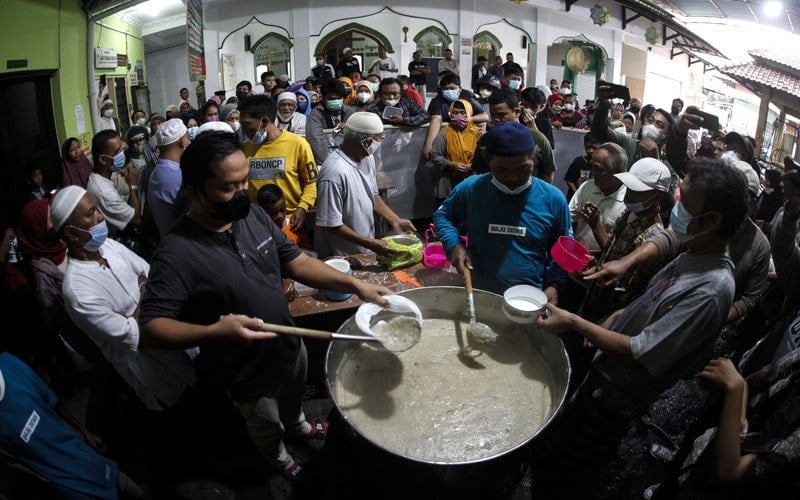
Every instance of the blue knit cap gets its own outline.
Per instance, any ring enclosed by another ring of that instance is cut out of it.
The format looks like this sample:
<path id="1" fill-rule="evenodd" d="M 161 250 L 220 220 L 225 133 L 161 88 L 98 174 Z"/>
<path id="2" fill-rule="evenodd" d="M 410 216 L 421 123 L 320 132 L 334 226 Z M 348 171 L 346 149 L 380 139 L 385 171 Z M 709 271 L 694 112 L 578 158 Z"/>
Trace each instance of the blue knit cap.
<path id="1" fill-rule="evenodd" d="M 510 157 L 532 155 L 535 149 L 532 134 L 530 129 L 521 123 L 517 122 L 503 122 L 494 126 L 486 135 L 486 150 L 489 155 Z"/>

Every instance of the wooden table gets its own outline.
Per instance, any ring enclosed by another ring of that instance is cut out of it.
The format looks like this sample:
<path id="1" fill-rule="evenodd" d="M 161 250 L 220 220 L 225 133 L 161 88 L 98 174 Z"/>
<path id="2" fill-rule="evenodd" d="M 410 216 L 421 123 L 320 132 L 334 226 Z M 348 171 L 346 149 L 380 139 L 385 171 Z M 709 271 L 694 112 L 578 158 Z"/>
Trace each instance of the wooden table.
<path id="1" fill-rule="evenodd" d="M 345 258 L 350 262 L 354 277 L 369 283 L 382 285 L 398 292 L 422 286 L 464 286 L 463 277 L 451 266 L 445 269 L 428 269 L 421 262 L 412 266 L 390 271 L 383 265 L 378 264 L 374 252 L 366 254 L 355 254 Z M 357 296 L 353 295 L 345 301 L 333 301 L 326 298 L 323 291 L 313 290 L 304 293 L 301 286 L 300 295 L 289 303 L 290 313 L 296 319 L 311 319 L 316 316 L 337 312 L 352 312 L 363 303 Z"/>

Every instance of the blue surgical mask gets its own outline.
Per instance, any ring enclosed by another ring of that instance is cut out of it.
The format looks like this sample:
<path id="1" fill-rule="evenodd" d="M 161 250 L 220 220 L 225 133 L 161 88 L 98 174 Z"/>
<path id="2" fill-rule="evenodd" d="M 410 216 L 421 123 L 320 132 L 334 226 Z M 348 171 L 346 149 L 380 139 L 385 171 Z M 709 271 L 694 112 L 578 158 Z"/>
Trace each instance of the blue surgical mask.
<path id="1" fill-rule="evenodd" d="M 521 82 L 522 81 L 516 80 L 509 80 L 508 83 L 508 87 L 513 90 L 515 90 L 519 89 Z"/>
<path id="2" fill-rule="evenodd" d="M 308 103 L 307 101 L 298 101 L 297 106 L 297 111 L 301 113 L 305 113 L 306 109 L 307 109 Z"/>
<path id="3" fill-rule="evenodd" d="M 259 147 L 266 139 L 267 135 L 266 126 L 263 132 L 261 132 L 260 128 L 260 123 L 267 120 L 263 117 L 259 124 L 259 128 L 256 132 L 252 138 L 247 138 L 250 142 Z"/>
<path id="4" fill-rule="evenodd" d="M 446 89 L 442 91 L 442 97 L 449 102 L 451 102 L 459 98 L 459 90 Z"/>
<path id="5" fill-rule="evenodd" d="M 694 217 L 687 212 L 681 201 L 676 203 L 671 212 L 670 221 L 670 225 L 680 243 L 684 244 L 689 242 L 698 236 L 705 233 L 705 231 L 694 235 L 688 232 L 688 226 L 692 220 L 708 214 L 708 212 Z"/>
<path id="6" fill-rule="evenodd" d="M 104 220 L 87 230 L 75 226 L 71 226 L 81 231 L 91 233 L 91 239 L 82 245 L 85 251 L 92 252 L 96 252 L 106 240 L 108 235 L 108 228 L 105 220 Z"/>
<path id="7" fill-rule="evenodd" d="M 626 207 L 630 213 L 638 214 L 641 213 L 648 209 L 647 203 L 648 205 L 653 198 L 653 196 L 644 202 L 625 202 Z"/>
<path id="8" fill-rule="evenodd" d="M 188 128 L 189 140 L 192 141 L 193 141 L 196 135 L 199 128 L 199 127 L 194 126 L 196 127 L 192 127 Z"/>
<path id="9" fill-rule="evenodd" d="M 509 195 L 516 195 L 521 193 L 530 187 L 533 178 L 529 177 L 525 183 L 514 189 L 509 188 L 498 180 L 494 175 L 492 175 L 491 182 L 495 187 L 503 193 Z"/>
<path id="10" fill-rule="evenodd" d="M 648 208 L 641 202 L 634 202 L 630 203 L 626 202 L 625 204 L 628 211 L 634 214 L 638 214 L 643 212 Z"/>
<path id="11" fill-rule="evenodd" d="M 373 93 L 377 93 L 379 89 L 379 83 L 377 83 L 371 82 L 371 85 Z"/>
<path id="12" fill-rule="evenodd" d="M 124 167 L 126 163 L 125 158 L 125 154 L 124 150 L 117 154 L 112 157 L 107 156 L 109 155 L 103 155 L 108 158 L 112 158 L 113 162 L 111 169 L 112 171 L 117 172 L 121 171 Z"/>
<path id="13" fill-rule="evenodd" d="M 340 111 L 343 105 L 343 99 L 335 99 L 333 100 L 326 100 L 325 103 L 326 108 L 330 111 Z"/>

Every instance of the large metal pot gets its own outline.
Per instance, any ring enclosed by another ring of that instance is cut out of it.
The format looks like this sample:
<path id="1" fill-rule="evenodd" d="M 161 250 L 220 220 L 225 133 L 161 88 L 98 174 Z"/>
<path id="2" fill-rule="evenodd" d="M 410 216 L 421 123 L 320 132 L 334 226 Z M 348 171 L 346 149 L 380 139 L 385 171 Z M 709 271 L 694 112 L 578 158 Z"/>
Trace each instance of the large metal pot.
<path id="1" fill-rule="evenodd" d="M 335 406 L 354 439 L 350 445 L 362 477 L 374 477 L 381 484 L 390 483 L 397 496 L 424 492 L 440 497 L 492 498 L 510 487 L 509 482 L 518 479 L 525 446 L 547 426 L 564 402 L 570 376 L 570 367 L 565 347 L 558 337 L 536 331 L 536 326 L 522 326 L 509 321 L 502 312 L 502 296 L 475 289 L 476 317 L 499 334 L 499 347 L 471 362 L 456 355 L 464 340 L 464 324 L 468 322 L 467 297 L 463 287 L 427 287 L 401 292 L 419 306 L 425 319 L 439 319 L 438 324 L 452 325 L 452 338 L 445 334 L 443 340 L 452 344 L 442 350 L 441 337 L 433 350 L 426 344 L 425 329 L 420 343 L 405 353 L 392 353 L 365 343 L 331 342 L 325 361 L 326 383 Z M 428 400 L 421 408 L 416 393 L 420 390 L 419 378 L 430 377 L 444 399 L 462 396 L 463 404 L 472 405 L 474 399 L 469 394 L 464 397 L 464 389 L 473 384 L 465 375 L 480 377 L 484 385 L 475 385 L 474 418 L 461 420 L 482 420 L 472 432 L 469 421 L 436 421 L 439 402 Z M 525 411 L 530 400 L 520 406 L 512 394 L 503 395 L 510 385 L 527 395 L 528 384 L 535 384 L 549 402 L 540 411 L 540 418 L 527 418 Z M 481 445 L 465 445 L 452 453 L 447 445 L 438 450 L 440 438 L 447 442 L 448 436 L 437 436 L 435 428 L 447 434 L 454 425 L 466 426 L 467 438 Z M 510 441 L 484 450 L 480 433 L 489 431 L 503 425 L 513 437 Z M 440 363 L 443 354 L 460 375 L 453 379 L 449 366 L 432 368 L 440 370 L 436 375 L 428 374 L 425 362 L 418 362 L 422 356 L 436 358 L 431 364 Z M 339 333 L 356 333 L 357 329 L 352 316 L 339 327 Z M 396 418 L 424 417 L 426 424 L 398 425 Z M 509 405 L 516 405 L 514 418 L 507 418 Z M 352 387 L 357 387 L 360 400 L 354 401 Z M 488 392 L 493 399 L 488 404 L 484 397 Z M 415 362 L 405 356 L 412 352 Z M 504 396 L 516 401 L 501 401 Z"/>

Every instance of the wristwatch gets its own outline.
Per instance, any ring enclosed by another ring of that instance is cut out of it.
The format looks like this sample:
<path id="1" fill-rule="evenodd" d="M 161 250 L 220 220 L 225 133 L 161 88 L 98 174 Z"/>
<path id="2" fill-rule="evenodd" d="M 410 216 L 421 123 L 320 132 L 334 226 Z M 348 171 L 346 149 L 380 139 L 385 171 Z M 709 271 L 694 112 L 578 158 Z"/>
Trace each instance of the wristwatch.
<path id="1" fill-rule="evenodd" d="M 131 185 L 130 187 L 129 185 L 129 190 L 134 191 L 138 190 L 138 186 L 136 185 Z"/>

